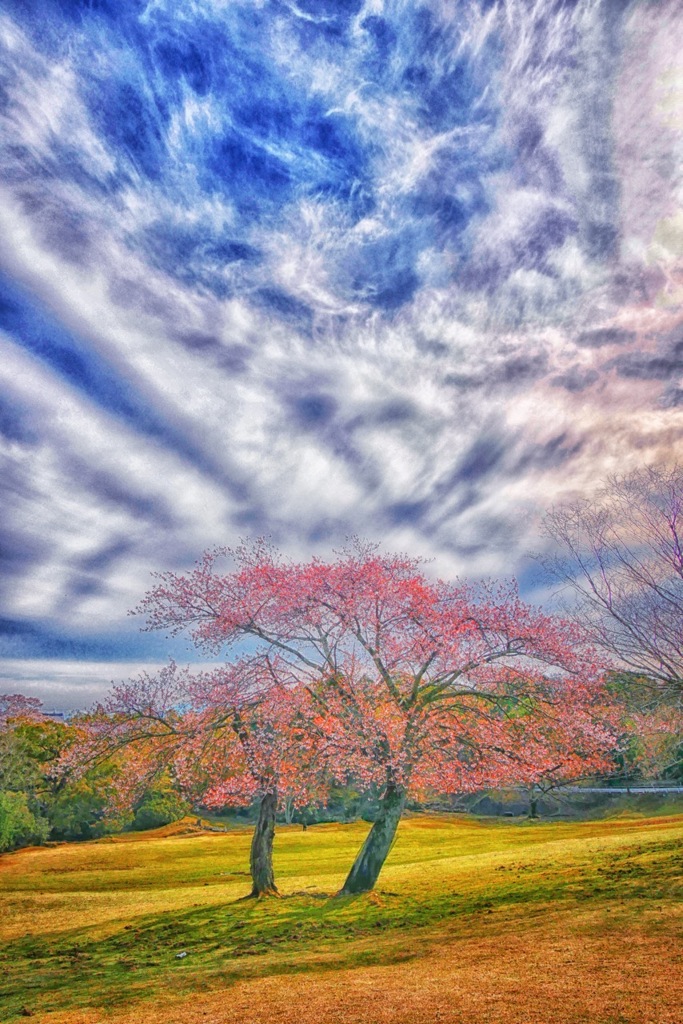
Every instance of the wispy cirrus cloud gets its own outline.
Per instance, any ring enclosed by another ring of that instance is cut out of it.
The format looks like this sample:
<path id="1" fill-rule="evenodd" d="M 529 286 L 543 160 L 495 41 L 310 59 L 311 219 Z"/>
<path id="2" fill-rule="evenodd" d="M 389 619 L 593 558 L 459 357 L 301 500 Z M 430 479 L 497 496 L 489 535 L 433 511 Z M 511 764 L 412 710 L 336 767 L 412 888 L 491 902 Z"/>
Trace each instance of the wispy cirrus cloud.
<path id="1" fill-rule="evenodd" d="M 85 4 L 10 2 L 0 22 L 3 78 L 1 345 L 0 433 L 6 649 L 13 628 L 24 656 L 59 636 L 81 637 L 92 658 L 108 636 L 118 658 L 125 649 L 125 616 L 155 569 L 187 565 L 206 546 L 266 532 L 293 554 L 326 551 L 353 532 L 433 557 L 440 573 L 509 573 L 524 567 L 542 509 L 566 493 L 588 490 L 607 471 L 671 456 L 681 429 L 682 198 L 683 17 L 676 3 L 645 4 L 381 0 Z"/>

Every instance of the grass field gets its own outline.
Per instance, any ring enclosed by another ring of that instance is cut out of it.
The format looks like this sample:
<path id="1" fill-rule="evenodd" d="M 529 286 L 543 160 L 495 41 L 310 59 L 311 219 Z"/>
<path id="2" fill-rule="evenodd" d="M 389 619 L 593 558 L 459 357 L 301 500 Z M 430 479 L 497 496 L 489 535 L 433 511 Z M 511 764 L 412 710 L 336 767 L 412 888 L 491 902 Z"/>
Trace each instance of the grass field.
<path id="1" fill-rule="evenodd" d="M 239 901 L 248 889 L 248 830 L 223 834 L 184 832 L 186 825 L 96 842 L 26 850 L 0 858 L 0 1020 L 31 1018 L 56 1024 L 97 1024 L 101 1022 L 160 1024 L 267 1024 L 399 1024 L 489 1024 L 683 1024 L 683 815 L 573 823 L 541 823 L 421 816 L 405 819 L 375 894 L 332 899 L 368 827 L 364 824 L 280 828 L 276 840 L 276 868 L 282 900 Z"/>

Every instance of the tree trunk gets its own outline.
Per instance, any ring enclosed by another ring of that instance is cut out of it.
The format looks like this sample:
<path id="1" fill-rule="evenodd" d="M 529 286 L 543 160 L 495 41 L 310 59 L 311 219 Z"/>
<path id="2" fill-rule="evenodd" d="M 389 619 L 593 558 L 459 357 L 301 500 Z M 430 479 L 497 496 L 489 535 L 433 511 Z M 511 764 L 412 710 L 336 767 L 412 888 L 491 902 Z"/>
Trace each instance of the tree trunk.
<path id="1" fill-rule="evenodd" d="M 379 813 L 352 867 L 341 891 L 342 895 L 361 893 L 372 890 L 390 850 L 404 808 L 406 795 L 404 789 L 389 784 L 380 804 Z"/>
<path id="2" fill-rule="evenodd" d="M 250 858 L 250 868 L 252 880 L 252 889 L 251 896 L 256 897 L 268 895 L 279 895 L 274 879 L 272 854 L 277 804 L 277 793 L 271 792 L 264 795 L 261 800 L 258 819 L 252 839 Z"/>
<path id="3" fill-rule="evenodd" d="M 538 818 L 539 814 L 539 797 L 535 786 L 529 784 L 528 791 L 528 814 L 529 818 Z"/>
<path id="4" fill-rule="evenodd" d="M 286 824 L 292 824 L 293 821 L 294 807 L 293 801 L 291 797 L 286 797 L 284 803 L 284 818 Z"/>

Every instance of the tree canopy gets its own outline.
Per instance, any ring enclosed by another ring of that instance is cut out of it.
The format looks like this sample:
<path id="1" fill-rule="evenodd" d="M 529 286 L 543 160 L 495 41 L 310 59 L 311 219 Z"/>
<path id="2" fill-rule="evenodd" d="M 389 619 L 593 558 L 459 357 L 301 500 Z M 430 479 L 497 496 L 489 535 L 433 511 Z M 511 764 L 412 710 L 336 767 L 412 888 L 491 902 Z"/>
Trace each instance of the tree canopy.
<path id="1" fill-rule="evenodd" d="M 429 579 L 420 560 L 403 555 L 385 555 L 371 545 L 356 542 L 330 562 L 315 558 L 302 564 L 286 560 L 264 541 L 236 549 L 208 552 L 189 574 L 162 573 L 137 610 L 147 618 L 148 628 L 188 632 L 198 647 L 212 652 L 238 650 L 248 641 L 252 652 L 222 683 L 237 701 L 268 701 L 305 690 L 306 735 L 315 739 L 318 764 L 325 763 L 331 775 L 353 777 L 379 786 L 383 792 L 381 812 L 345 883 L 344 892 L 372 888 L 388 851 L 410 789 L 430 786 L 449 793 L 498 783 L 531 782 L 552 772 L 579 776 L 606 764 L 605 754 L 613 741 L 599 659 L 583 642 L 579 628 L 537 611 L 521 600 L 514 584 L 476 586 Z M 205 714 L 206 696 L 187 708 L 197 714 Z"/>

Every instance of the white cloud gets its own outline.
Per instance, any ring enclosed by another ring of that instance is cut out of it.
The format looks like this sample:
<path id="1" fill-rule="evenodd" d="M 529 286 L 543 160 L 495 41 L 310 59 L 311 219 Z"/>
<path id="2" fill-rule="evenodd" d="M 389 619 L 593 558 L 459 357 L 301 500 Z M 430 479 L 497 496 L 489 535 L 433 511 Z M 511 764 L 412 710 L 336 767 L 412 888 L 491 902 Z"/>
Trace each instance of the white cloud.
<path id="1" fill-rule="evenodd" d="M 88 710 L 93 704 L 104 700 L 112 685 L 127 681 L 143 672 L 153 674 L 164 666 L 162 662 L 122 661 L 91 662 L 54 659 L 0 659 L 0 692 L 10 693 L 19 692 L 26 696 L 39 698 L 43 703 L 44 712 Z M 190 663 L 190 669 L 210 670 L 213 662 Z"/>
<path id="2" fill-rule="evenodd" d="M 174 452 L 126 427 L 48 372 L 5 338 L 0 366 L 0 380 L 31 413 L 32 440 L 28 446 L 15 443 L 5 444 L 5 477 L 20 481 L 6 497 L 4 527 L 45 546 L 35 564 L 25 567 L 5 597 L 8 615 L 53 620 L 91 631 L 119 619 L 137 599 L 147 583 L 151 569 L 223 540 L 227 521 L 235 507 L 225 489 Z M 85 569 L 89 560 L 121 544 L 124 553 L 92 571 Z M 94 600 L 77 594 L 79 580 L 101 585 L 107 598 Z"/>
<path id="3" fill-rule="evenodd" d="M 119 622 L 147 585 L 148 571 L 189 563 L 204 547 L 271 529 L 288 550 L 311 553 L 307 535 L 325 522 L 436 557 L 444 572 L 512 572 L 534 542 L 538 511 L 566 493 L 594 486 L 605 471 L 634 459 L 664 458 L 678 435 L 683 411 L 656 408 L 659 383 L 623 381 L 611 370 L 585 391 L 572 393 L 547 381 L 573 367 L 601 371 L 601 353 L 575 350 L 576 329 L 615 323 L 644 330 L 672 330 L 678 321 L 673 283 L 665 313 L 656 302 L 614 299 L 610 290 L 620 265 L 591 257 L 579 234 L 571 234 L 534 265 L 523 250 L 532 226 L 545 210 L 587 221 L 596 169 L 589 158 L 591 140 L 613 132 L 630 270 L 642 260 L 677 266 L 669 248 L 677 222 L 664 216 L 678 184 L 646 164 L 651 143 L 661 170 L 678 150 L 674 36 L 683 23 L 673 4 L 644 68 L 635 69 L 653 14 L 637 6 L 630 18 L 613 120 L 586 125 L 586 109 L 604 83 L 595 70 L 599 4 L 584 2 L 548 12 L 548 4 L 509 0 L 501 14 L 470 5 L 466 26 L 452 4 L 432 4 L 438 18 L 460 32 L 460 51 L 483 55 L 494 31 L 507 49 L 482 93 L 502 121 L 441 131 L 419 124 L 414 91 L 364 79 L 355 55 L 333 62 L 301 46 L 286 18 L 274 19 L 264 46 L 287 80 L 350 117 L 367 154 L 375 206 L 353 225 L 341 201 L 317 194 L 290 197 L 274 215 L 244 229 L 233 201 L 215 189 L 200 195 L 193 146 L 230 125 L 223 96 L 184 96 L 167 129 L 169 180 L 151 182 L 129 166 L 127 182 L 106 198 L 64 175 L 33 183 L 40 202 L 83 217 L 89 257 L 61 250 L 46 221 L 7 178 L 2 213 L 5 270 L 28 288 L 161 426 L 156 437 L 91 401 L 5 338 L 0 380 L 30 413 L 32 441 L 8 441 L 3 456 L 17 486 L 6 494 L 5 527 L 12 530 L 21 569 L 5 593 L 6 614 L 90 632 Z M 117 161 L 90 121 L 80 93 L 77 54 L 51 64 L 6 19 L 2 25 L 15 76 L 13 134 L 38 162 L 54 156 L 56 140 L 68 139 L 94 178 L 105 178 Z M 253 267 L 217 266 L 225 297 L 183 275 L 194 257 L 164 273 L 145 246 L 145 231 L 154 225 L 230 234 L 262 253 Z M 417 268 L 422 282 L 411 301 L 389 315 L 369 308 L 361 292 L 372 269 L 383 271 L 391 250 L 366 268 L 368 247 L 401 235 L 424 231 Z M 477 162 L 491 160 L 481 184 L 485 199 L 459 244 L 449 247 L 413 202 L 425 181 L 466 203 L 473 199 Z M 258 305 L 261 289 L 278 289 L 311 308 L 310 332 Z M 521 171 L 513 152 L 523 126 L 536 132 L 548 164 Z M 297 419 L 297 400 L 321 393 L 331 402 L 329 416 L 314 424 Z M 463 284 L 467 260 L 485 276 L 487 259 L 501 279 L 488 291 Z M 586 42 L 589 73 L 573 71 L 569 57 L 577 38 Z M 663 137 L 653 140 L 650 109 L 636 103 L 640 91 L 652 93 Z M 480 473 L 458 474 L 478 441 L 482 446 Z M 414 523 L 392 520 L 393 505 L 418 507 Z M 207 7 L 187 5 L 172 12 L 179 25 Z M 457 158 L 470 145 L 474 169 L 457 175 Z M 304 156 L 286 141 L 279 149 L 293 169 Z M 399 83 L 408 58 L 398 53 L 388 69 Z M 108 56 L 112 69 L 126 59 L 121 39 Z M 554 439 L 562 435 L 572 457 L 553 456 Z M 360 14 L 351 31 L 359 47 L 364 45 Z M 555 187 L 540 173 L 549 166 L 558 174 Z M 163 5 L 148 5 L 148 22 Z"/>

